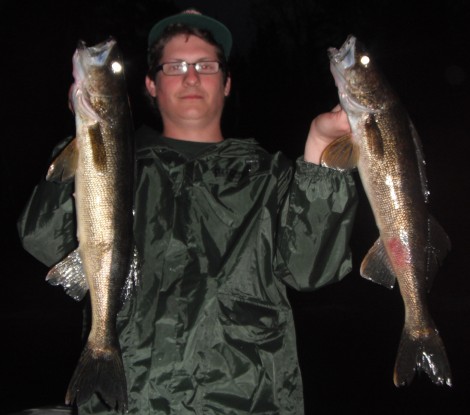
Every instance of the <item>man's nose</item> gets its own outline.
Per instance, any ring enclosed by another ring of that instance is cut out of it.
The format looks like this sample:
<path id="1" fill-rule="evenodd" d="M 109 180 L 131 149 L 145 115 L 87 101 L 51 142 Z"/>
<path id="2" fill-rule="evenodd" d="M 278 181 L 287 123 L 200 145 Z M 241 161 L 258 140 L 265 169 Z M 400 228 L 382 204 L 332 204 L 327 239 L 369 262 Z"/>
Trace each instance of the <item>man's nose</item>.
<path id="1" fill-rule="evenodd" d="M 183 75 L 184 77 L 184 83 L 190 85 L 196 85 L 200 82 L 199 74 L 196 70 L 194 66 L 195 65 L 189 65 L 188 68 L 187 72 Z"/>

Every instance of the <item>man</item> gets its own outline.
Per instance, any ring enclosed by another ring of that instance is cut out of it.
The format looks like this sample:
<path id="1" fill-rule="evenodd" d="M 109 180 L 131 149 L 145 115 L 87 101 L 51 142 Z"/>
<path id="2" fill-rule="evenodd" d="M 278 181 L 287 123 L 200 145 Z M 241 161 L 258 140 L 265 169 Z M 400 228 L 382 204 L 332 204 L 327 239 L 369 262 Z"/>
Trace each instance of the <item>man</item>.
<path id="1" fill-rule="evenodd" d="M 298 289 L 310 290 L 339 280 L 351 270 L 348 242 L 356 205 L 356 195 L 352 176 L 317 165 L 323 150 L 331 141 L 350 131 L 346 116 L 339 107 L 314 119 L 306 143 L 304 156 L 293 166 L 281 153 L 270 155 L 251 139 L 224 139 L 220 125 L 224 101 L 230 92 L 231 80 L 226 64 L 231 48 L 231 33 L 219 22 L 192 10 L 159 21 L 149 33 L 149 70 L 145 82 L 149 95 L 154 99 L 163 121 L 162 136 L 145 126 L 136 133 L 137 177 L 136 181 L 134 231 L 137 247 L 142 259 L 142 273 L 139 286 L 118 317 L 118 327 L 128 386 L 129 414 L 303 414 L 302 386 L 297 357 L 293 317 L 286 293 L 286 284 Z M 25 248 L 48 266 L 56 263 L 76 246 L 73 212 L 71 208 L 72 187 L 43 182 L 36 189 L 18 225 Z M 78 409 L 83 414 L 107 413 L 108 409 L 97 396 Z M 43 241 L 47 240 L 50 248 L 45 252 Z"/>

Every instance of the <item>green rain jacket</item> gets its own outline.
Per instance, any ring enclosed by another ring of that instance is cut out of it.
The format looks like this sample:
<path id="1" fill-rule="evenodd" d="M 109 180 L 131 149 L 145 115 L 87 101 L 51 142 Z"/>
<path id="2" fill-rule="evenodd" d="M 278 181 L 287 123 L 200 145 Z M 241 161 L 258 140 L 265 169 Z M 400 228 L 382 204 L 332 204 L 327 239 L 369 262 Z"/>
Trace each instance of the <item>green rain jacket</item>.
<path id="1" fill-rule="evenodd" d="M 137 176 L 136 180 L 134 230 L 137 247 L 141 260 L 141 275 L 139 285 L 118 316 L 118 328 L 127 378 L 130 414 L 283 414 L 303 414 L 302 384 L 297 355 L 293 316 L 286 294 L 286 284 L 298 290 L 310 290 L 339 280 L 351 270 L 351 256 L 348 246 L 356 204 L 356 192 L 351 175 L 297 160 L 295 167 L 280 153 L 270 155 L 252 139 L 230 139 L 206 147 L 199 153 L 188 159 L 166 145 L 156 132 L 144 127 L 136 133 Z M 19 221 L 19 231 L 24 247 L 38 259 L 49 266 L 59 261 L 77 246 L 71 185 L 43 182 L 37 186 Z M 97 397 L 79 409 L 81 414 L 109 413 Z"/>

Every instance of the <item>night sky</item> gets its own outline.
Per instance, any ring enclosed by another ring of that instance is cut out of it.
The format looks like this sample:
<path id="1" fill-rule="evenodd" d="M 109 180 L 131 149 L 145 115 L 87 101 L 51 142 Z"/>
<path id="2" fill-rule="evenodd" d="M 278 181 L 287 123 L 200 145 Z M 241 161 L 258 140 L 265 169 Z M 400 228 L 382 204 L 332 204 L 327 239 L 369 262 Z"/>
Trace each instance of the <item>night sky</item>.
<path id="1" fill-rule="evenodd" d="M 222 121 L 226 137 L 255 137 L 270 151 L 281 150 L 293 159 L 301 155 L 312 117 L 333 107 L 338 101 L 325 50 L 330 46 L 339 47 L 351 32 L 369 47 L 413 119 L 423 143 L 431 194 L 430 210 L 451 237 L 452 249 L 436 278 L 428 298 L 431 312 L 444 340 L 453 373 L 453 388 L 435 387 L 424 375 L 418 376 L 410 387 L 398 389 L 392 383 L 392 372 L 403 321 L 403 307 L 398 288 L 390 291 L 363 279 L 357 274 L 363 257 L 378 236 L 366 198 L 362 193 L 352 244 L 355 270 L 341 283 L 310 293 L 290 292 L 297 325 L 299 353 L 304 381 L 307 414 L 468 414 L 470 410 L 470 274 L 468 268 L 468 174 L 470 94 L 469 31 L 470 14 L 467 0 L 432 1 L 368 0 L 340 3 L 327 0 L 263 0 L 161 1 L 44 1 L 2 1 L 0 5 L 1 87 L 3 135 L 1 157 L 3 223 L 1 237 L 2 273 L 0 380 L 0 415 L 27 408 L 62 404 L 68 382 L 81 350 L 82 306 L 67 297 L 60 288 L 49 286 L 44 280 L 48 269 L 22 249 L 16 231 L 16 221 L 34 186 L 46 172 L 52 147 L 61 139 L 74 133 L 74 119 L 67 106 L 67 92 L 72 82 L 71 59 L 79 38 L 90 44 L 115 36 L 123 52 L 135 126 L 145 123 L 159 127 L 144 98 L 146 33 L 156 20 L 190 6 L 223 21 L 233 32 L 235 44 L 231 64 L 233 89 Z"/>

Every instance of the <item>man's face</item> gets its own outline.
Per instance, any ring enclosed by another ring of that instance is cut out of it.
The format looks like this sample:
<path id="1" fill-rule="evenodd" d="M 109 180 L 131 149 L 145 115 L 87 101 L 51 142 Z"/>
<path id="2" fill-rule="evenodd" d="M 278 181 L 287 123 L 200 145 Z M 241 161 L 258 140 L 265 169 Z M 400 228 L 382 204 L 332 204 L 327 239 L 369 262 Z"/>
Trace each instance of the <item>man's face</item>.
<path id="1" fill-rule="evenodd" d="M 171 123 L 178 125 L 192 125 L 208 125 L 213 122 L 220 123 L 225 98 L 228 94 L 230 89 L 230 78 L 224 86 L 223 79 L 223 74 L 221 70 L 215 74 L 198 74 L 192 64 L 185 75 L 169 76 L 159 71 L 154 81 L 146 77 L 146 85 L 150 95 L 156 98 L 157 102 L 164 124 Z M 202 61 L 218 61 L 216 47 L 195 36 L 182 35 L 174 36 L 164 47 L 161 63 L 185 61 L 191 63 Z"/>

